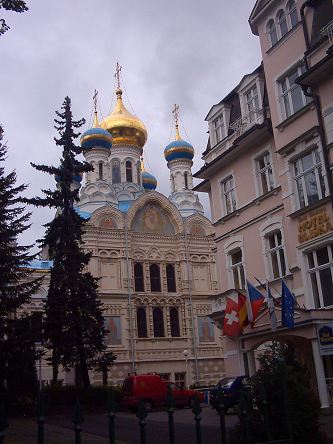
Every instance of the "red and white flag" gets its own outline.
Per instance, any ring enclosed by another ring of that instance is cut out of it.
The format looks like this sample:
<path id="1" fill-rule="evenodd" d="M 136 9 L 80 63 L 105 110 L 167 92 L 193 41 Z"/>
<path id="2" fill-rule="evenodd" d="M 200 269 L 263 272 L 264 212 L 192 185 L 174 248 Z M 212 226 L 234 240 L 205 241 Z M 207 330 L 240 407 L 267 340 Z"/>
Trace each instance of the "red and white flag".
<path id="1" fill-rule="evenodd" d="M 227 297 L 226 303 L 225 314 L 223 325 L 223 331 L 224 335 L 231 336 L 237 336 L 242 333 L 243 330 L 248 321 L 246 305 L 246 297 L 238 292 L 236 298 L 231 297 Z"/>

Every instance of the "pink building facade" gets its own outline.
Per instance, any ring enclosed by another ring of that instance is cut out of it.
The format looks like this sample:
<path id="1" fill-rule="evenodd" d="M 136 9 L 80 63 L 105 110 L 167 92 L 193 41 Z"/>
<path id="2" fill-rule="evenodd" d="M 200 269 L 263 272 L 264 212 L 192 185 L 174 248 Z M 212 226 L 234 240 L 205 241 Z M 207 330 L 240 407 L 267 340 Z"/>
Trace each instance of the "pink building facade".
<path id="1" fill-rule="evenodd" d="M 223 337 L 226 374 L 233 375 L 256 372 L 256 351 L 273 339 L 293 342 L 300 357 L 308 366 L 313 376 L 311 382 L 318 393 L 323 407 L 329 406 L 333 378 L 333 349 L 323 348 L 318 335 L 323 326 L 333 329 L 333 192 L 331 171 L 333 139 L 333 5 L 331 0 L 292 1 L 282 0 L 257 0 L 249 19 L 252 32 L 259 37 L 262 55 L 262 64 L 250 74 L 244 76 L 236 87 L 210 110 L 206 118 L 209 130 L 208 146 L 203 154 L 204 166 L 194 175 L 203 180 L 195 189 L 209 194 L 215 235 L 220 291 L 212 317 L 219 324 L 223 320 L 226 296 L 238 289 L 245 290 L 247 279 L 265 293 L 258 282 L 269 283 L 272 292 L 278 303 L 280 298 L 282 278 L 294 294 L 298 304 L 294 314 L 295 326 L 292 330 L 281 326 L 281 311 L 277 305 L 278 329 L 272 331 L 267 309 L 263 309 L 252 327 L 248 326 L 239 338 Z"/>

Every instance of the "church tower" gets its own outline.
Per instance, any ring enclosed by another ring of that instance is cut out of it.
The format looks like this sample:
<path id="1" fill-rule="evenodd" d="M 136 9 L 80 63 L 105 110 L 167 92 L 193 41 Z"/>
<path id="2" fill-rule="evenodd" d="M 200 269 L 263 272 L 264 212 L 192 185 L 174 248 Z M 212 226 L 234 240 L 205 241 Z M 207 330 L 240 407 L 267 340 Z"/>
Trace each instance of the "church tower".
<path id="1" fill-rule="evenodd" d="M 204 214 L 204 210 L 197 195 L 193 191 L 193 181 L 191 169 L 193 165 L 194 149 L 192 145 L 180 137 L 179 130 L 179 106 L 174 105 L 173 113 L 175 128 L 175 140 L 170 143 L 165 147 L 164 152 L 165 159 L 167 160 L 167 165 L 170 171 L 170 178 L 171 194 L 168 199 L 178 208 L 183 218 L 195 213 Z"/>

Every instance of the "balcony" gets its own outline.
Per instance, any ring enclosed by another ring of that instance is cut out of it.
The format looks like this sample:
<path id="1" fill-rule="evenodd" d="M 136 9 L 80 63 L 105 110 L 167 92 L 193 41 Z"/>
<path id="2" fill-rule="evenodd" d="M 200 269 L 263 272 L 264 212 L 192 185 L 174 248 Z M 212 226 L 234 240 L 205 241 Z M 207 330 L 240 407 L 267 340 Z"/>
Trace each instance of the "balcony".
<path id="1" fill-rule="evenodd" d="M 242 135 L 254 125 L 257 124 L 262 124 L 264 120 L 264 116 L 263 109 L 257 109 L 249 112 L 249 114 L 245 116 L 242 116 L 232 123 L 229 127 L 233 132 L 235 134 L 236 138 Z"/>
<path id="2" fill-rule="evenodd" d="M 328 36 L 329 44 L 332 45 L 333 45 L 333 20 L 331 20 L 325 27 L 321 29 L 321 34 L 324 35 Z"/>

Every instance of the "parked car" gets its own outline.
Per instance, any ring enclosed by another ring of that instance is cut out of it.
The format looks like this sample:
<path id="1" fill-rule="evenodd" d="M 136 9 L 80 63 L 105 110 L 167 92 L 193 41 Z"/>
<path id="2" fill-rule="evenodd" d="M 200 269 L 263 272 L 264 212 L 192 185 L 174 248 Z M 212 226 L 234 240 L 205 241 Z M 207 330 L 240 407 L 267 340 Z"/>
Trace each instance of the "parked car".
<path id="1" fill-rule="evenodd" d="M 215 410 L 218 406 L 218 395 L 222 390 L 223 394 L 223 402 L 225 414 L 230 408 L 232 408 L 237 405 L 240 399 L 240 393 L 246 383 L 246 379 L 245 376 L 239 376 L 235 377 L 227 377 L 220 380 L 217 385 L 212 388 L 210 392 L 210 404 Z"/>
<path id="2" fill-rule="evenodd" d="M 175 406 L 180 407 L 188 406 L 193 407 L 196 398 L 198 398 L 200 402 L 203 402 L 204 396 L 202 392 L 182 388 L 174 383 L 163 379 L 158 374 L 144 374 L 138 375 L 134 374 L 125 378 L 122 388 L 121 405 L 126 407 L 132 410 L 136 410 L 141 400 L 145 401 L 145 407 L 147 411 L 151 411 L 153 408 L 165 406 L 167 397 L 168 387 L 172 392 Z"/>

